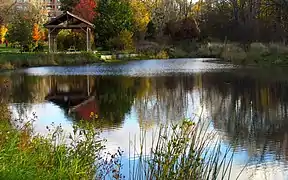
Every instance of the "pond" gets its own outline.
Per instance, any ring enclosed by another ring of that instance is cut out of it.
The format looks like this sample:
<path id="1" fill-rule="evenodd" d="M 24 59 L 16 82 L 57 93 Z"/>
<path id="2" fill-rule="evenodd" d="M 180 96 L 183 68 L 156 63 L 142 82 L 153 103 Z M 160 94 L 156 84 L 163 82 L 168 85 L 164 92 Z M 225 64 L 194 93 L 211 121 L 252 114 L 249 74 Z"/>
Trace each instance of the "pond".
<path id="1" fill-rule="evenodd" d="M 206 59 L 172 59 L 168 60 L 155 60 L 133 61 L 115 64 L 97 64 L 79 67 L 44 67 L 24 69 L 13 72 L 0 73 L 0 82 L 7 82 L 9 89 L 6 93 L 2 93 L 3 98 L 7 100 L 14 118 L 30 119 L 34 112 L 38 117 L 35 126 L 36 131 L 43 134 L 47 133 L 46 127 L 53 123 L 57 125 L 61 124 L 64 130 L 71 131 L 73 124 L 81 119 L 89 120 L 91 112 L 98 115 L 102 131 L 100 136 L 107 140 L 106 147 L 109 152 L 115 151 L 120 147 L 124 152 L 122 161 L 124 165 L 123 174 L 127 176 L 129 170 L 128 163 L 133 154 L 131 147 L 138 149 L 141 132 L 145 129 L 147 140 L 147 152 L 153 139 L 153 133 L 160 123 L 176 122 L 188 118 L 192 118 L 200 114 L 204 116 L 207 121 L 211 122 L 211 127 L 222 139 L 223 147 L 233 146 L 236 152 L 233 158 L 232 179 L 237 177 L 240 171 L 244 170 L 238 179 L 270 179 L 285 180 L 288 176 L 288 78 L 287 69 L 283 68 L 264 69 L 253 67 L 245 68 Z"/>

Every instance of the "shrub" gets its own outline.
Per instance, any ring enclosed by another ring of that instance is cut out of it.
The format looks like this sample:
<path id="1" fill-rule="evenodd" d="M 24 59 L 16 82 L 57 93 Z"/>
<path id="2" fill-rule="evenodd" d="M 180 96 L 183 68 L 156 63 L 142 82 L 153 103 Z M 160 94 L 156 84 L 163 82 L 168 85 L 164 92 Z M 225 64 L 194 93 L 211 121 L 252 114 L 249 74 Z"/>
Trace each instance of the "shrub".
<path id="1" fill-rule="evenodd" d="M 137 53 L 140 53 L 138 54 L 144 55 L 144 57 L 148 56 L 149 57 L 154 57 L 160 52 L 166 49 L 162 46 L 157 43 L 153 42 L 145 41 L 143 41 L 137 44 Z"/>
<path id="2" fill-rule="evenodd" d="M 169 57 L 168 53 L 164 50 L 161 51 L 156 54 L 155 58 L 160 59 L 168 59 Z"/>
<path id="3" fill-rule="evenodd" d="M 225 60 L 236 63 L 241 63 L 246 60 L 247 56 L 246 52 L 240 47 L 233 44 L 227 44 L 224 48 L 223 46 L 223 50 L 221 54 L 221 58 L 223 58 Z"/>
<path id="4" fill-rule="evenodd" d="M 288 54 L 288 47 L 284 45 L 281 44 L 271 43 L 268 45 L 269 52 L 273 54 Z"/>
<path id="5" fill-rule="evenodd" d="M 33 52 L 44 52 L 44 45 L 40 43 L 38 43 L 38 44 L 33 50 Z"/>
<path id="6" fill-rule="evenodd" d="M 125 31 L 121 31 L 119 35 L 116 37 L 109 40 L 107 44 L 110 49 L 117 50 L 122 50 L 133 51 L 135 49 L 133 39 L 133 33 L 127 30 L 123 30 Z"/>
<path id="7" fill-rule="evenodd" d="M 147 29 L 145 37 L 147 39 L 155 39 L 156 35 L 156 28 L 152 21 L 150 21 L 147 26 Z"/>
<path id="8" fill-rule="evenodd" d="M 10 62 L 6 62 L 2 64 L 0 64 L 0 71 L 1 69 L 6 70 L 11 70 L 15 68 Z"/>

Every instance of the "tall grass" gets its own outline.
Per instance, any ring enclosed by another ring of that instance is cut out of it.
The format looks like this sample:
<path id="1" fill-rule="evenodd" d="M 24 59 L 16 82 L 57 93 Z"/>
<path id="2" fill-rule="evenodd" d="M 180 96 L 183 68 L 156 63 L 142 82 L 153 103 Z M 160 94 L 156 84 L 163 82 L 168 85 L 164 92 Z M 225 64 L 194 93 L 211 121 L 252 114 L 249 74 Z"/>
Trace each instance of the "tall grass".
<path id="1" fill-rule="evenodd" d="M 167 180 L 171 179 L 188 180 L 200 180 L 205 179 L 209 180 L 218 179 L 230 179 L 231 173 L 233 154 L 234 154 L 232 150 L 228 148 L 223 152 L 220 141 L 215 137 L 215 133 L 209 131 L 208 127 L 199 122 L 197 125 L 193 122 L 189 120 L 186 120 L 179 124 L 170 126 L 167 125 L 161 126 L 157 135 L 156 139 L 153 143 L 150 154 L 146 157 L 144 150 L 146 145 L 145 134 L 141 139 L 141 151 L 139 154 L 139 159 L 138 164 L 129 165 L 133 168 L 128 179 L 147 179 Z"/>
<path id="2" fill-rule="evenodd" d="M 221 58 L 227 61 L 238 64 L 261 64 L 265 65 L 266 64 L 271 65 L 275 64 L 280 65 L 286 65 L 288 62 L 288 47 L 282 44 L 268 43 L 270 44 L 258 43 L 253 43 L 251 44 L 250 45 L 249 50 L 245 52 L 241 47 L 236 44 L 229 44 L 224 47 L 223 45 L 223 50 L 221 54 Z"/>
<path id="3" fill-rule="evenodd" d="M 0 179 L 10 180 L 25 179 L 90 179 L 94 179 L 97 173 L 97 167 L 100 165 L 94 162 L 99 156 L 100 153 L 103 148 L 102 142 L 98 137 L 98 133 L 93 129 L 84 130 L 78 126 L 74 126 L 74 131 L 69 137 L 69 144 L 62 143 L 64 133 L 60 126 L 50 131 L 49 135 L 45 137 L 33 134 L 33 128 L 31 122 L 26 123 L 22 126 L 20 126 L 16 129 L 12 127 L 13 125 L 8 121 L 0 121 L 0 128 L 1 132 L 0 141 Z"/>

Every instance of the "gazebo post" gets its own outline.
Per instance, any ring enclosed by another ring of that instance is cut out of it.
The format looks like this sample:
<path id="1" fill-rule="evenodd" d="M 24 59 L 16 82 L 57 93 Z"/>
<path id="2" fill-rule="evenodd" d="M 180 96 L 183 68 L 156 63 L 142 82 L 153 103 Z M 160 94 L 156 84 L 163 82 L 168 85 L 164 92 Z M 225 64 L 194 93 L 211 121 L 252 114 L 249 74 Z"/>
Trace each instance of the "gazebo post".
<path id="1" fill-rule="evenodd" d="M 55 54 L 57 51 L 57 35 L 55 32 L 55 35 L 53 37 L 53 50 Z"/>
<path id="2" fill-rule="evenodd" d="M 89 45 L 89 29 L 87 26 L 86 31 L 86 41 L 87 45 L 86 43 L 87 47 L 87 52 L 90 50 Z"/>
<path id="3" fill-rule="evenodd" d="M 49 27 L 48 32 L 48 42 L 49 50 L 49 54 L 51 51 L 51 31 Z"/>

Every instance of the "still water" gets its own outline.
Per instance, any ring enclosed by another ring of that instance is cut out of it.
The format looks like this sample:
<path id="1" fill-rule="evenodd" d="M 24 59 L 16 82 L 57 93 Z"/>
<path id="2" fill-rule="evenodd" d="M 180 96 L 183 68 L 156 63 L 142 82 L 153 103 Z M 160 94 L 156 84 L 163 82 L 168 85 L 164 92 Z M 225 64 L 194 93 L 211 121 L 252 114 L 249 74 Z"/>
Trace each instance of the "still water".
<path id="1" fill-rule="evenodd" d="M 232 179 L 236 179 L 240 171 L 244 169 L 239 179 L 253 179 L 284 180 L 288 179 L 288 88 L 288 69 L 263 69 L 252 67 L 244 68 L 231 65 L 218 63 L 212 60 L 207 61 L 203 59 L 172 59 L 170 60 L 153 60 L 129 62 L 120 64 L 97 64 L 89 66 L 75 67 L 43 67 L 26 69 L 0 74 L 0 83 L 6 83 L 8 90 L 1 93 L 1 99 L 7 102 L 14 118 L 30 119 L 35 112 L 38 117 L 35 126 L 37 132 L 43 134 L 47 133 L 46 127 L 52 124 L 61 125 L 68 133 L 72 128 L 72 124 L 82 119 L 88 120 L 91 112 L 98 114 L 102 129 L 101 136 L 107 140 L 106 147 L 108 152 L 115 152 L 120 146 L 124 153 L 122 161 L 124 165 L 123 174 L 128 174 L 128 162 L 131 155 L 131 147 L 138 151 L 140 131 L 145 129 L 147 138 L 146 147 L 148 151 L 153 140 L 151 136 L 160 123 L 175 122 L 201 114 L 211 123 L 211 127 L 221 138 L 223 147 L 233 146 L 235 150 L 232 173 Z"/>

